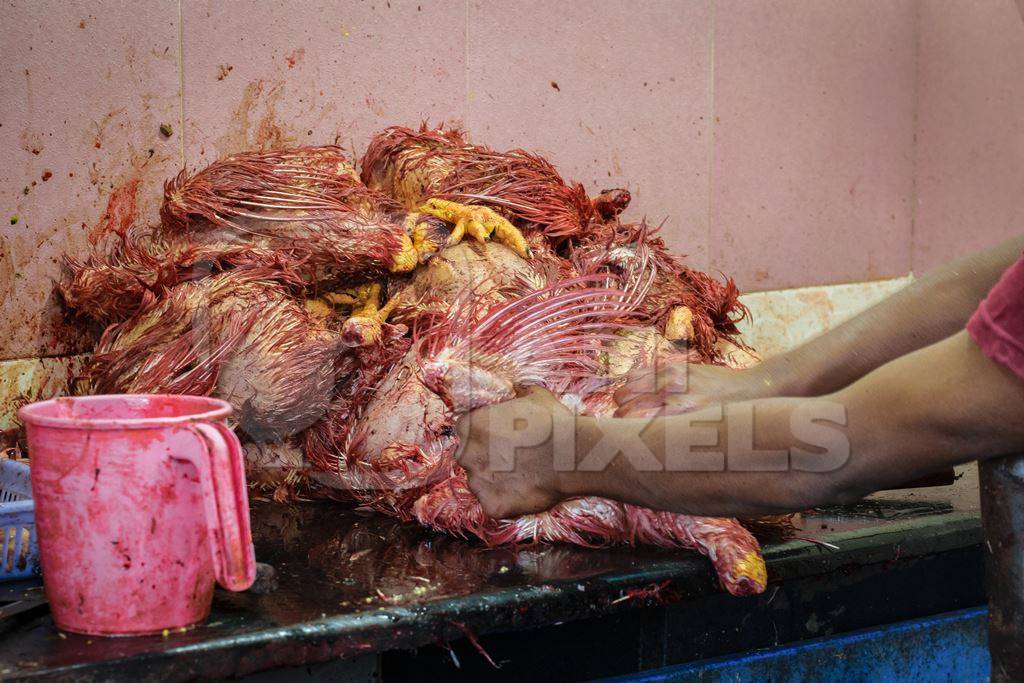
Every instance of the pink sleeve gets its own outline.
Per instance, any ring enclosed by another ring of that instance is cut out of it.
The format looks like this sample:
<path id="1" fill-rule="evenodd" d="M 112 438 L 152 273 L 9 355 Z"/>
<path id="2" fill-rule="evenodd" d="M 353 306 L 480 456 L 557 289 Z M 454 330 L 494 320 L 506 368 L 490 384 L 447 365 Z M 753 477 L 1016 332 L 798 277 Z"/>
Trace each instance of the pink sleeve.
<path id="1" fill-rule="evenodd" d="M 1006 366 L 1024 381 L 1024 255 L 1005 272 L 972 316 L 967 325 L 967 331 L 986 356 Z"/>

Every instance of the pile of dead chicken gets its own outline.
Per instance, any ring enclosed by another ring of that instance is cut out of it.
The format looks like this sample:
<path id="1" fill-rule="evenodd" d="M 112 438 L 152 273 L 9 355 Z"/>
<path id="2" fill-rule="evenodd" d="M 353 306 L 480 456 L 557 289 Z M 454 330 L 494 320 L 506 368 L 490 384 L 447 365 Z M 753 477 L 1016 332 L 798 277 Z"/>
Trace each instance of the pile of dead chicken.
<path id="1" fill-rule="evenodd" d="M 614 410 L 615 379 L 633 367 L 672 358 L 715 364 L 744 313 L 734 286 L 685 267 L 644 225 L 619 221 L 630 193 L 611 189 L 590 198 L 580 184 L 567 183 L 547 160 L 521 150 L 502 152 L 468 142 L 460 131 L 392 127 L 373 138 L 356 169 L 336 146 L 308 147 L 240 153 L 166 182 L 159 221 L 154 226 L 110 218 L 92 236 L 92 250 L 83 258 L 68 257 L 61 292 L 71 314 L 88 318 L 104 328 L 78 389 L 90 393 L 185 393 L 217 396 L 231 402 L 252 482 L 275 487 L 279 499 L 299 488 L 342 493 L 376 509 L 459 535 L 474 535 L 491 544 L 560 541 L 582 544 L 643 543 L 698 549 L 711 559 L 725 588 L 739 594 L 763 591 L 766 579 L 757 541 L 736 520 L 688 517 L 595 498 L 573 498 L 542 514 L 507 520 L 489 519 L 479 507 L 456 460 L 455 418 L 468 409 L 513 398 L 524 385 L 542 384 L 582 412 L 604 416 Z"/>

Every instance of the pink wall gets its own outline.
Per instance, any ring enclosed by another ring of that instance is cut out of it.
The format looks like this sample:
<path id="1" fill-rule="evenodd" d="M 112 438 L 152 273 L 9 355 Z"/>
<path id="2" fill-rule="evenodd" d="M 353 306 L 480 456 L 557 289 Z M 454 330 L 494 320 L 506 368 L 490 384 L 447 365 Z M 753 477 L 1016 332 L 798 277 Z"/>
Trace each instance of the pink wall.
<path id="1" fill-rule="evenodd" d="M 919 41 L 916 206 L 911 267 L 921 273 L 954 255 L 965 254 L 1024 231 L 1024 25 L 1012 0 L 970 3 L 953 0 L 929 0 L 919 3 Z"/>
<path id="2" fill-rule="evenodd" d="M 1021 217 L 1020 188 L 1024 187 L 1024 27 L 1009 0 L 963 3 L 932 0 L 701 1 L 500 2 L 403 0 L 323 3 L 305 2 L 42 2 L 6 2 L 0 9 L 0 145 L 0 201 L 4 208 L 0 246 L 0 312 L 7 323 L 0 359 L 69 353 L 81 345 L 63 325 L 51 294 L 60 253 L 82 249 L 86 228 L 99 218 L 111 187 L 140 178 L 145 215 L 152 216 L 161 182 L 187 161 L 190 167 L 253 145 L 335 141 L 360 151 L 371 134 L 387 124 L 449 121 L 466 125 L 475 139 L 498 147 L 523 146 L 548 154 L 564 173 L 593 189 L 626 184 L 635 194 L 631 217 L 664 221 L 667 239 L 697 266 L 725 270 L 749 290 L 884 278 L 917 271 L 1010 234 Z M 174 127 L 169 140 L 158 132 L 162 122 Z"/>

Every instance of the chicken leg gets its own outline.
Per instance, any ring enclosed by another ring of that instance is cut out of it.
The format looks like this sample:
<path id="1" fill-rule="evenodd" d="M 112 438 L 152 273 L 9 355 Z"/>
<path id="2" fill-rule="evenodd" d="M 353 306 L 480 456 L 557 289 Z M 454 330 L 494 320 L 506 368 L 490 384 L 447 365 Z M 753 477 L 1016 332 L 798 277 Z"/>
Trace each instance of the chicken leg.
<path id="1" fill-rule="evenodd" d="M 448 245 L 458 244 L 466 234 L 482 242 L 492 237 L 498 242 L 505 244 L 523 258 L 528 258 L 532 256 L 531 250 L 522 234 L 512 223 L 489 207 L 462 204 L 442 199 L 432 198 L 419 208 L 419 212 L 428 214 L 455 225 L 448 241 Z"/>
<path id="2" fill-rule="evenodd" d="M 376 343 L 382 337 L 382 325 L 400 300 L 397 295 L 383 305 L 380 304 L 382 287 L 380 283 L 374 282 L 355 288 L 352 292 L 328 293 L 322 296 L 321 300 L 334 305 L 352 305 L 351 315 L 343 323 L 341 333 L 343 343 L 349 346 L 364 346 Z"/>
<path id="3" fill-rule="evenodd" d="M 575 498 L 564 501 L 545 512 L 504 520 L 487 518 L 476 498 L 469 489 L 464 471 L 460 468 L 448 479 L 437 484 L 413 504 L 413 515 L 426 526 L 460 536 L 475 535 L 491 545 L 563 542 L 586 546 L 649 544 L 666 548 L 679 547 L 697 550 L 711 560 L 722 586 L 733 595 L 748 595 L 762 593 L 768 583 L 765 565 L 757 540 L 734 519 L 698 517 L 653 510 L 596 497 Z"/>

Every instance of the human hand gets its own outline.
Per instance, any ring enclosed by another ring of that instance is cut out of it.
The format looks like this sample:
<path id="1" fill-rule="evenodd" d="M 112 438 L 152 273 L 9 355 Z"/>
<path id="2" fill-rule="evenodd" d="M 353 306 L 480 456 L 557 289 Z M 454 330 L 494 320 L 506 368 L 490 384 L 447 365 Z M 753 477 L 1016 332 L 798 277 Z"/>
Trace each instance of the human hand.
<path id="1" fill-rule="evenodd" d="M 564 498 L 563 481 L 556 463 L 556 435 L 559 429 L 572 429 L 573 414 L 545 389 L 533 388 L 528 393 L 517 399 L 477 409 L 459 418 L 457 428 L 460 439 L 459 462 L 467 472 L 469 487 L 479 500 L 485 513 L 492 518 L 507 518 L 547 510 Z M 574 451 L 557 455 L 570 460 L 568 470 L 575 456 Z"/>
<path id="2" fill-rule="evenodd" d="M 652 416 L 656 414 L 676 414 L 694 411 L 732 401 L 746 400 L 780 395 L 769 373 L 763 372 L 759 366 L 741 370 L 720 366 L 685 363 L 659 364 L 629 372 L 626 383 L 614 393 L 617 406 L 616 416 Z"/>

